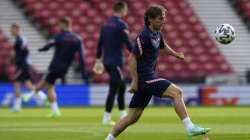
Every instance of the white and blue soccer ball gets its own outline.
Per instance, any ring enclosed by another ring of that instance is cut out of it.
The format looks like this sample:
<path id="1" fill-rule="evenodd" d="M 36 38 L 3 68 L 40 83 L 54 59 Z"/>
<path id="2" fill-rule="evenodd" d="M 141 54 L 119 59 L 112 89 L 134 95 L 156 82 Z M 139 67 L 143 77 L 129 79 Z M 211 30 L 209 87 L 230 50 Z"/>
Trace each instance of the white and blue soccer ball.
<path id="1" fill-rule="evenodd" d="M 232 26 L 229 24 L 220 24 L 220 25 L 216 27 L 214 34 L 215 38 L 219 43 L 224 44 L 228 44 L 234 41 L 235 39 L 235 31 L 233 27 L 234 26 Z"/>

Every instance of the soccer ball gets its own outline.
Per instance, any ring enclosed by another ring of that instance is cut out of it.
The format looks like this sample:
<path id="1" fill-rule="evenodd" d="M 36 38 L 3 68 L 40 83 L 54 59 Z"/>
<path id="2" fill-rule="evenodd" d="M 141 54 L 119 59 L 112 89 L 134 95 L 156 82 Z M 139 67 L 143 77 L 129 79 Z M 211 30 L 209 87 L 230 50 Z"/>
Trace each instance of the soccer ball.
<path id="1" fill-rule="evenodd" d="M 224 44 L 228 44 L 232 42 L 235 38 L 235 31 L 233 27 L 229 24 L 221 24 L 218 26 L 217 27 L 214 33 L 215 37 L 215 38 L 219 43 Z"/>

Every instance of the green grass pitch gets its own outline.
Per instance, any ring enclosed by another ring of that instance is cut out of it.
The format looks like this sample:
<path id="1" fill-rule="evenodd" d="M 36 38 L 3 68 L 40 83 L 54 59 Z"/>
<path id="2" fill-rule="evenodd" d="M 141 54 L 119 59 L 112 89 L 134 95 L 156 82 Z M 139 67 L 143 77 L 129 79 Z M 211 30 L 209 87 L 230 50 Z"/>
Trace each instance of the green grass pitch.
<path id="1" fill-rule="evenodd" d="M 30 108 L 24 109 L 19 113 L 10 113 L 7 108 L 0 108 L 0 140 L 103 140 L 111 128 L 112 127 L 106 127 L 101 125 L 101 120 L 104 108 L 100 107 L 86 107 L 82 108 L 78 108 L 61 108 L 62 117 L 58 118 L 46 118 L 46 113 L 48 113 L 50 109 L 38 108 Z M 211 127 L 212 131 L 207 135 L 193 138 L 193 140 L 201 140 L 207 137 L 211 140 L 250 140 L 250 107 L 189 107 L 188 110 L 193 121 L 193 122 L 206 127 Z M 129 128 L 116 139 L 118 140 L 187 140 L 184 128 L 181 121 L 177 117 L 172 107 L 148 107 L 139 122 Z M 114 121 L 118 119 L 118 112 L 115 107 L 113 114 Z"/>

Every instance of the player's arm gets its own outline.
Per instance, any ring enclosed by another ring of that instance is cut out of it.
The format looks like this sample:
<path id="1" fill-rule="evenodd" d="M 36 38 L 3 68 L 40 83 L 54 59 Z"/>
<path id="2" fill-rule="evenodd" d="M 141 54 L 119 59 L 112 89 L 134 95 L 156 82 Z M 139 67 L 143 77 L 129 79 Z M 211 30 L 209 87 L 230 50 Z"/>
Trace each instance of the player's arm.
<path id="1" fill-rule="evenodd" d="M 132 83 L 131 81 L 131 86 L 129 92 L 131 93 L 135 93 L 137 91 L 138 87 L 138 83 L 137 68 L 137 62 L 135 54 L 131 53 L 128 60 L 129 64 L 129 70 L 131 75 Z"/>
<path id="2" fill-rule="evenodd" d="M 161 45 L 160 43 L 161 50 L 160 50 L 162 54 L 170 55 L 180 59 L 184 59 L 184 54 L 181 52 L 177 52 L 173 49 L 162 39 L 161 40 Z"/>
<path id="3" fill-rule="evenodd" d="M 84 56 L 84 46 L 82 42 L 83 41 L 79 41 L 79 47 L 78 51 L 80 55 L 80 66 L 82 77 L 82 79 L 86 79 L 85 69 Z"/>
<path id="4" fill-rule="evenodd" d="M 103 73 L 104 69 L 104 67 L 101 60 L 102 54 L 103 39 L 103 34 L 101 29 L 101 31 L 100 36 L 97 47 L 96 57 L 96 61 L 94 65 L 93 70 L 96 74 L 100 74 Z"/>
<path id="5" fill-rule="evenodd" d="M 131 84 L 131 90 L 130 88 L 129 92 L 134 93 L 137 91 L 138 87 L 138 82 L 137 65 L 137 58 L 140 58 L 143 54 L 143 46 L 145 42 L 145 38 L 144 40 L 143 37 L 139 35 L 136 39 L 136 42 L 134 48 L 133 46 L 132 54 L 131 52 L 128 60 L 129 64 L 129 69 L 131 76 L 132 81 Z"/>
<path id="6" fill-rule="evenodd" d="M 103 40 L 103 33 L 101 32 L 103 32 L 101 28 L 100 36 L 98 42 L 96 55 L 96 59 L 99 59 L 100 60 L 102 56 L 102 52 Z"/>
<path id="7" fill-rule="evenodd" d="M 41 52 L 44 51 L 48 51 L 51 47 L 55 46 L 56 42 L 55 39 L 50 39 L 46 44 L 46 45 L 41 48 L 40 48 L 37 50 Z"/>
<path id="8" fill-rule="evenodd" d="M 130 53 L 131 51 L 132 53 L 133 45 L 133 44 L 129 36 L 129 32 L 128 29 L 123 29 L 122 32 L 122 37 L 124 41 L 126 44 L 126 46 Z"/>

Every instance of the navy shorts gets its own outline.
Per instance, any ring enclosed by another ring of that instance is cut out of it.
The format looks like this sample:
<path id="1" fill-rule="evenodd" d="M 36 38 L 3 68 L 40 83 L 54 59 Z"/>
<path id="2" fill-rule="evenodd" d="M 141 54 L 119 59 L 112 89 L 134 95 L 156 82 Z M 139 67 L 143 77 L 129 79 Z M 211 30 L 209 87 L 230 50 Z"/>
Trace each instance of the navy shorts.
<path id="1" fill-rule="evenodd" d="M 130 108 L 136 108 L 140 107 L 141 108 L 145 108 L 148 104 L 150 101 L 152 96 L 162 97 L 162 96 L 165 91 L 171 84 L 171 82 L 167 80 L 162 78 L 157 78 L 159 79 L 155 79 L 147 81 L 139 82 L 138 85 L 138 91 L 135 93 L 134 94 L 130 102 L 129 107 Z"/>
<path id="2" fill-rule="evenodd" d="M 20 68 L 22 69 L 17 69 L 16 74 L 15 72 L 16 77 L 15 80 L 19 82 L 25 82 L 29 80 L 31 80 L 31 73 L 29 68 L 22 68 L 24 69 Z"/>
<path id="3" fill-rule="evenodd" d="M 52 71 L 48 73 L 45 77 L 45 81 L 50 84 L 53 85 L 55 84 L 56 80 L 64 77 L 64 74 L 54 71 Z"/>

